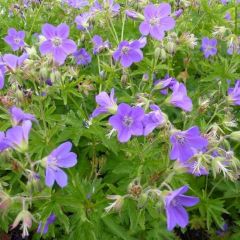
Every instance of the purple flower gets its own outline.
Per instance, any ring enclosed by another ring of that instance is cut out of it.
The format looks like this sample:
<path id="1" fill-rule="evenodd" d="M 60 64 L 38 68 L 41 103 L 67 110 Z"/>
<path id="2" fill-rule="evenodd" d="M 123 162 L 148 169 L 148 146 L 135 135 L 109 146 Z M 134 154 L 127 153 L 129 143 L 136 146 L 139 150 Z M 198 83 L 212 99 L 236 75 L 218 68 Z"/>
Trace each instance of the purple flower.
<path id="1" fill-rule="evenodd" d="M 80 49 L 74 53 L 73 54 L 78 65 L 84 65 L 82 66 L 88 65 L 91 61 L 91 55 L 83 48 Z"/>
<path id="2" fill-rule="evenodd" d="M 6 70 L 8 70 L 13 72 L 17 71 L 15 70 L 20 67 L 28 57 L 28 54 L 27 53 L 23 53 L 19 58 L 18 56 L 11 54 L 6 54 L 2 57 L 2 61 L 5 65 L 6 66 Z"/>
<path id="3" fill-rule="evenodd" d="M 210 39 L 206 37 L 205 36 L 202 40 L 202 44 L 201 49 L 203 51 L 205 58 L 208 58 L 209 56 L 213 56 L 217 54 L 217 40 L 215 39 Z"/>
<path id="4" fill-rule="evenodd" d="M 171 13 L 171 8 L 170 4 L 166 3 L 162 3 L 158 6 L 154 5 L 155 4 L 150 4 L 145 7 L 144 12 L 145 20 L 140 24 L 139 28 L 140 32 L 144 35 L 149 35 L 149 34 L 154 38 L 158 40 L 162 40 L 164 38 L 165 32 L 170 30 L 174 28 L 175 24 L 175 20 L 171 17 L 169 16 Z"/>
<path id="5" fill-rule="evenodd" d="M 90 7 L 90 12 L 94 14 L 102 11 L 103 9 L 102 5 L 96 0 L 95 2 L 94 0 L 94 2 L 91 8 Z"/>
<path id="6" fill-rule="evenodd" d="M 172 148 L 170 154 L 170 159 L 173 160 L 178 160 L 181 162 L 185 162 L 188 160 L 197 153 L 198 149 L 199 151 L 201 150 L 208 145 L 208 140 L 203 137 L 202 137 L 198 127 L 194 126 L 185 131 L 177 131 L 172 134 L 170 138 L 170 141 L 172 145 Z"/>
<path id="7" fill-rule="evenodd" d="M 54 185 L 55 180 L 59 186 L 63 188 L 67 185 L 67 183 L 68 179 L 66 173 L 60 168 L 69 168 L 75 166 L 77 163 L 77 156 L 75 153 L 71 152 L 70 151 L 73 145 L 69 142 L 65 142 L 58 147 L 50 153 L 50 155 L 45 158 L 46 164 L 46 176 L 45 181 L 46 185 L 50 187 Z"/>
<path id="8" fill-rule="evenodd" d="M 173 90 L 175 85 L 177 84 L 177 80 L 175 78 L 171 77 L 167 74 L 164 78 L 165 79 L 156 80 L 154 83 L 154 88 L 156 89 L 160 89 L 160 93 L 164 95 L 166 95 L 168 93 L 168 89 L 169 87 L 172 91 Z"/>
<path id="9" fill-rule="evenodd" d="M 195 205 L 199 202 L 199 198 L 190 196 L 182 195 L 188 191 L 188 186 L 184 186 L 182 187 L 177 189 L 167 194 L 165 198 L 165 206 L 167 218 L 167 227 L 169 231 L 172 231 L 176 225 L 178 225 L 183 228 L 187 226 L 189 219 L 188 214 L 184 207 L 191 207 Z"/>
<path id="10" fill-rule="evenodd" d="M 6 143 L 11 147 L 16 150 L 20 152 L 25 152 L 28 148 L 28 143 L 29 135 L 32 125 L 31 121 L 27 120 L 28 121 L 24 121 L 21 126 L 16 126 L 11 128 L 7 130 L 6 135 Z"/>
<path id="11" fill-rule="evenodd" d="M 95 35 L 92 39 L 93 45 L 94 43 L 93 53 L 96 54 L 101 52 L 105 49 L 107 49 L 111 46 L 110 45 L 109 41 L 103 41 L 102 37 L 97 35 Z"/>
<path id="12" fill-rule="evenodd" d="M 186 162 L 182 163 L 183 167 L 187 168 L 188 173 L 192 174 L 196 176 L 208 175 L 209 173 L 205 166 L 202 165 L 198 166 L 198 163 L 195 159 L 194 161 Z"/>
<path id="13" fill-rule="evenodd" d="M 0 61 L 0 88 L 1 90 L 4 86 L 5 78 L 5 68 L 3 64 L 2 66 Z"/>
<path id="14" fill-rule="evenodd" d="M 50 24 L 44 24 L 42 28 L 42 33 L 46 39 L 47 40 L 43 42 L 40 47 L 40 51 L 42 55 L 52 54 L 54 61 L 60 65 L 62 65 L 69 54 L 71 54 L 77 50 L 77 46 L 73 40 L 68 39 L 69 33 L 69 26 L 64 23 L 62 24 L 61 24 L 56 27 Z"/>
<path id="15" fill-rule="evenodd" d="M 108 11 L 113 13 L 114 14 L 118 14 L 120 10 L 120 5 L 118 3 L 114 3 L 114 0 L 103 0 L 103 5 L 104 9 L 107 9 Z"/>
<path id="16" fill-rule="evenodd" d="M 187 95 L 187 91 L 185 85 L 182 83 L 178 83 L 178 82 L 174 85 L 173 90 L 173 92 L 170 98 L 170 104 L 174 105 L 174 106 L 178 107 L 187 112 L 192 111 L 192 101 Z"/>
<path id="17" fill-rule="evenodd" d="M 221 2 L 224 6 L 225 5 L 228 3 L 228 0 L 221 0 Z"/>
<path id="18" fill-rule="evenodd" d="M 96 102 L 98 103 L 99 107 L 96 108 L 93 112 L 91 116 L 94 118 L 95 117 L 101 114 L 110 113 L 115 113 L 117 110 L 116 98 L 114 98 L 114 89 L 112 89 L 109 97 L 106 92 L 103 92 L 99 93 L 96 97 Z"/>
<path id="19" fill-rule="evenodd" d="M 183 9 L 180 9 L 176 11 L 175 10 L 174 15 L 177 19 L 178 18 L 182 15 L 183 11 Z"/>
<path id="20" fill-rule="evenodd" d="M 70 6 L 74 8 L 80 9 L 84 7 L 89 5 L 89 1 L 87 0 L 64 0 L 64 2 L 68 4 Z"/>
<path id="21" fill-rule="evenodd" d="M 12 28 L 11 27 L 8 31 L 8 34 L 4 39 L 5 42 L 10 45 L 13 51 L 16 51 L 23 47 L 24 47 L 25 43 L 24 44 L 25 32 L 23 31 L 16 31 L 16 29 Z"/>
<path id="22" fill-rule="evenodd" d="M 5 133 L 0 131 L 0 152 L 4 151 L 5 150 L 9 147 L 9 143 L 8 145 L 6 138 Z"/>
<path id="23" fill-rule="evenodd" d="M 226 12 L 225 17 L 224 18 L 228 21 L 232 20 L 231 19 L 231 15 L 230 12 Z"/>
<path id="24" fill-rule="evenodd" d="M 150 105 L 150 107 L 152 111 L 144 116 L 143 123 L 144 128 L 143 135 L 146 136 L 151 133 L 154 129 L 161 125 L 165 122 L 165 118 L 164 118 L 163 114 L 158 106 L 154 104 Z"/>
<path id="25" fill-rule="evenodd" d="M 135 11 L 131 10 L 125 10 L 125 13 L 129 18 L 134 19 L 134 20 L 139 18 L 139 14 Z"/>
<path id="26" fill-rule="evenodd" d="M 228 96 L 229 102 L 233 105 L 240 105 L 240 80 L 237 80 L 235 84 L 234 88 L 229 88 L 228 91 Z"/>
<path id="27" fill-rule="evenodd" d="M 51 214 L 47 219 L 45 225 L 42 224 L 42 222 L 40 222 L 37 230 L 37 233 L 44 234 L 42 235 L 47 234 L 49 227 L 49 225 L 54 223 L 56 221 L 56 217 L 55 214 Z"/>
<path id="28" fill-rule="evenodd" d="M 122 66 L 126 68 L 131 66 L 133 63 L 140 62 L 143 58 L 143 54 L 141 50 L 142 46 L 141 42 L 138 40 L 132 41 L 134 42 L 123 41 L 119 44 L 118 49 L 114 52 L 113 57 L 115 61 L 120 61 Z"/>
<path id="29" fill-rule="evenodd" d="M 92 26 L 90 25 L 89 21 L 92 16 L 93 15 L 89 12 L 85 12 L 79 15 L 75 18 L 75 23 L 77 24 L 77 28 L 82 31 L 91 29 Z"/>
<path id="30" fill-rule="evenodd" d="M 144 117 L 144 110 L 140 107 L 132 107 L 127 104 L 123 103 L 121 103 L 118 107 L 117 113 L 114 116 L 110 117 L 109 122 L 113 128 L 117 130 L 118 134 L 118 140 L 121 142 L 126 142 L 130 139 L 132 135 L 138 136 L 143 135 L 143 126 L 142 121 Z"/>
<path id="31" fill-rule="evenodd" d="M 9 111 L 13 125 L 18 125 L 22 123 L 24 121 L 28 120 L 32 121 L 36 121 L 36 119 L 34 115 L 27 113 L 23 112 L 21 109 L 14 106 L 15 107 L 11 107 Z"/>

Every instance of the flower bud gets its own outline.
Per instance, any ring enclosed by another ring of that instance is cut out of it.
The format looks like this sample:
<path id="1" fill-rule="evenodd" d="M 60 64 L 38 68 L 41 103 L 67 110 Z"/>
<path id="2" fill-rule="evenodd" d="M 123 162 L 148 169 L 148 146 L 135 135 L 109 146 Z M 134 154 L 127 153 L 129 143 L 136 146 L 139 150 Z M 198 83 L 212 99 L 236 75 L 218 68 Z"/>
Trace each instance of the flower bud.
<path id="1" fill-rule="evenodd" d="M 145 82 L 149 80 L 149 74 L 148 73 L 144 73 L 142 79 L 144 82 Z"/>
<path id="2" fill-rule="evenodd" d="M 61 79 L 61 75 L 59 71 L 54 71 L 50 74 L 50 78 L 52 82 L 59 81 Z"/>
<path id="3" fill-rule="evenodd" d="M 160 59 L 163 61 L 165 61 L 167 57 L 167 53 L 166 52 L 163 48 L 161 48 L 160 53 Z"/>
<path id="4" fill-rule="evenodd" d="M 143 206 L 147 203 L 148 197 L 149 196 L 145 193 L 143 193 L 139 196 L 138 201 L 138 207 L 140 208 L 145 207 Z"/>
<path id="5" fill-rule="evenodd" d="M 240 131 L 236 131 L 234 132 L 233 132 L 229 135 L 230 139 L 237 141 L 240 141 Z"/>
<path id="6" fill-rule="evenodd" d="M 176 52 L 176 46 L 175 42 L 171 41 L 169 41 L 166 46 L 166 49 L 168 53 L 173 54 Z"/>
<path id="7" fill-rule="evenodd" d="M 34 48 L 36 47 L 30 47 L 32 48 L 26 47 L 26 49 L 25 49 L 29 57 L 29 58 L 33 58 L 37 56 L 38 56 L 37 53 L 36 49 Z"/>
<path id="8" fill-rule="evenodd" d="M 46 80 L 47 79 L 49 75 L 48 70 L 46 67 L 42 67 L 39 72 L 40 76 L 43 80 Z"/>
<path id="9" fill-rule="evenodd" d="M 161 48 L 159 47 L 157 47 L 154 52 L 155 61 L 159 61 L 158 60 L 161 54 Z"/>

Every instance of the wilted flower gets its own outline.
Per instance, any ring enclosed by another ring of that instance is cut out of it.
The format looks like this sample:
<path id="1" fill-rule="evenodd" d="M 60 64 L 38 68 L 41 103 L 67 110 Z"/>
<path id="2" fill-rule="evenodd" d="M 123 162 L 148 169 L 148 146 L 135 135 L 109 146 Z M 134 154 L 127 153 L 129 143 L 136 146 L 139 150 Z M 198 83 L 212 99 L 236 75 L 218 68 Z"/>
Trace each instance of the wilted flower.
<path id="1" fill-rule="evenodd" d="M 60 168 L 69 168 L 75 166 L 77 163 L 77 156 L 75 153 L 71 152 L 70 151 L 73 145 L 69 142 L 65 142 L 58 147 L 54 150 L 46 157 L 43 159 L 45 164 L 46 170 L 46 176 L 45 181 L 46 185 L 50 187 L 54 185 L 55 180 L 59 186 L 63 188 L 67 185 L 67 183 L 68 179 L 66 173 Z"/>
<path id="2" fill-rule="evenodd" d="M 216 156 L 216 157 L 212 159 L 211 164 L 212 162 L 212 171 L 214 178 L 215 178 L 217 174 L 223 173 L 223 176 L 226 178 L 230 179 L 232 181 L 236 180 L 236 176 L 234 174 L 232 169 L 231 168 L 231 162 L 224 156 L 219 155 L 221 156 Z"/>
<path id="3" fill-rule="evenodd" d="M 197 44 L 197 39 L 193 33 L 186 32 L 182 34 L 179 39 L 179 42 L 181 42 L 185 44 L 192 49 L 194 49 L 194 48 Z"/>
<path id="4" fill-rule="evenodd" d="M 147 5 L 144 10 L 144 14 L 145 20 L 140 24 L 139 28 L 140 32 L 144 35 L 149 35 L 149 34 L 154 38 L 158 40 L 162 40 L 164 38 L 165 32 L 170 30 L 174 28 L 175 24 L 175 20 L 171 17 L 169 16 L 171 13 L 171 5 L 167 3 L 162 3 L 158 6 L 155 5 L 151 3 L 151 4 Z"/>
<path id="5" fill-rule="evenodd" d="M 93 53 L 96 54 L 101 52 L 105 49 L 107 49 L 111 46 L 110 45 L 109 41 L 103 41 L 102 37 L 98 35 L 95 35 L 92 39 L 93 45 L 94 43 Z"/>
<path id="6" fill-rule="evenodd" d="M 24 121 L 21 126 L 16 126 L 11 128 L 7 130 L 6 135 L 6 143 L 12 148 L 20 152 L 25 152 L 28 148 L 28 143 L 29 135 L 32 125 L 31 121 L 27 120 L 28 121 Z"/>
<path id="7" fill-rule="evenodd" d="M 25 43 L 24 44 L 25 32 L 23 31 L 16 31 L 16 29 L 12 28 L 11 27 L 8 31 L 8 35 L 4 38 L 5 42 L 10 45 L 13 51 L 16 51 L 23 47 L 24 47 Z"/>
<path id="8" fill-rule="evenodd" d="M 202 40 L 202 44 L 201 49 L 203 51 L 205 58 L 209 58 L 209 56 L 213 56 L 217 54 L 217 40 L 215 39 L 210 39 L 206 37 L 205 36 Z"/>
<path id="9" fill-rule="evenodd" d="M 122 66 L 126 68 L 131 66 L 132 64 L 136 62 L 140 62 L 143 58 L 143 54 L 141 50 L 139 50 L 143 47 L 140 41 L 138 40 L 132 41 L 134 42 L 123 41 L 119 44 L 118 49 L 114 52 L 113 57 L 115 61 L 120 61 Z"/>
<path id="10" fill-rule="evenodd" d="M 91 61 L 91 55 L 85 50 L 87 49 L 82 48 L 77 51 L 73 53 L 73 57 L 74 56 L 76 61 L 78 65 L 84 65 L 82 66 L 88 65 Z"/>
<path id="11" fill-rule="evenodd" d="M 194 126 L 185 131 L 177 131 L 172 134 L 170 138 L 170 141 L 172 145 L 172 148 L 170 154 L 170 159 L 173 160 L 178 160 L 181 162 L 185 162 L 188 160 L 198 152 L 198 150 L 200 151 L 208 145 L 208 140 L 203 137 L 202 137 L 198 127 Z"/>
<path id="12" fill-rule="evenodd" d="M 223 38 L 226 33 L 229 29 L 224 26 L 215 26 L 214 29 L 213 36 L 221 38 Z"/>
<path id="13" fill-rule="evenodd" d="M 228 99 L 230 103 L 230 104 L 235 105 L 240 105 L 240 80 L 237 80 L 235 84 L 234 88 L 229 88 L 228 91 Z"/>
<path id="14" fill-rule="evenodd" d="M 14 106 L 10 108 L 9 112 L 11 116 L 11 118 L 13 125 L 18 125 L 22 123 L 23 121 L 28 120 L 32 121 L 36 121 L 36 119 L 34 115 L 27 113 L 23 112 L 21 109 Z"/>
<path id="15" fill-rule="evenodd" d="M 54 61 L 60 65 L 62 65 L 69 54 L 71 54 L 76 51 L 77 47 L 74 41 L 70 39 L 68 39 L 69 33 L 69 29 L 68 25 L 64 23 L 59 25 L 56 27 L 48 23 L 43 25 L 42 29 L 42 33 L 46 39 L 42 44 L 41 44 L 39 49 L 42 55 L 52 54 Z"/>
<path id="16" fill-rule="evenodd" d="M 169 101 L 170 103 L 171 104 L 182 109 L 183 110 L 187 112 L 192 111 L 192 100 L 187 95 L 187 91 L 185 85 L 182 83 L 178 83 L 178 82 L 174 85 L 173 90 L 173 92 L 171 96 Z"/>
<path id="17" fill-rule="evenodd" d="M 165 123 L 165 119 L 163 114 L 158 106 L 154 104 L 150 105 L 151 112 L 147 114 L 145 114 L 143 121 L 144 130 L 143 135 L 146 136 L 152 132 L 153 130 L 159 126 L 160 126 Z"/>
<path id="18" fill-rule="evenodd" d="M 112 200 L 114 200 L 114 202 L 110 204 L 109 205 L 109 206 L 105 208 L 105 211 L 108 213 L 113 210 L 114 211 L 118 212 L 119 211 L 120 211 L 124 202 L 124 197 L 119 195 L 109 195 L 108 194 L 107 199 Z"/>
<path id="19" fill-rule="evenodd" d="M 44 223 L 40 222 L 37 230 L 37 233 L 43 234 L 43 235 L 47 234 L 49 227 L 49 225 L 53 224 L 56 220 L 56 216 L 55 214 L 51 214 L 47 219 L 44 225 L 42 224 Z"/>
<path id="20" fill-rule="evenodd" d="M 95 99 L 96 99 L 97 104 L 99 105 L 93 112 L 91 116 L 94 117 L 95 117 L 101 114 L 110 113 L 114 114 L 117 110 L 118 107 L 116 103 L 117 100 L 116 99 L 114 96 L 114 89 L 112 89 L 110 95 L 110 97 L 106 92 L 102 92 L 97 95 Z"/>
<path id="21" fill-rule="evenodd" d="M 113 128 L 117 130 L 118 132 L 118 140 L 121 142 L 126 142 L 130 139 L 132 135 L 139 136 L 143 134 L 143 126 L 142 121 L 144 117 L 144 112 L 142 108 L 140 107 L 131 107 L 127 104 L 123 103 L 121 103 L 118 107 L 117 113 L 114 116 L 110 117 L 109 122 Z"/>
<path id="22" fill-rule="evenodd" d="M 169 231 L 172 231 L 176 225 L 178 225 L 183 228 L 187 226 L 189 219 L 188 214 L 184 207 L 191 207 L 195 205 L 199 202 L 199 198 L 190 196 L 183 195 L 184 193 L 188 191 L 188 186 L 184 186 L 182 187 L 177 189 L 171 192 L 170 192 L 166 195 L 164 200 L 167 218 L 167 227 Z"/>
<path id="23" fill-rule="evenodd" d="M 19 224 L 21 221 L 22 223 L 21 228 L 23 232 L 22 235 L 23 238 L 27 237 L 28 236 L 29 236 L 28 228 L 29 230 L 32 226 L 32 218 L 33 218 L 30 212 L 26 210 L 22 210 L 17 216 L 12 226 L 12 229 L 16 228 Z"/>

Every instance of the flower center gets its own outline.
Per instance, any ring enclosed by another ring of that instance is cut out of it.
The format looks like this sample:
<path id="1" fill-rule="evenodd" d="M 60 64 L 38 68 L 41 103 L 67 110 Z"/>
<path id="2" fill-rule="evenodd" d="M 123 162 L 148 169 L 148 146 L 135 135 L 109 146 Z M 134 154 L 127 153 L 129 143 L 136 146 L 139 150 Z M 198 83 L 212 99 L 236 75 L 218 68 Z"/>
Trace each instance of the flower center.
<path id="1" fill-rule="evenodd" d="M 19 44 L 21 40 L 20 38 L 15 38 L 14 40 L 15 44 Z"/>
<path id="2" fill-rule="evenodd" d="M 129 47 L 125 46 L 121 48 L 123 49 L 121 50 L 122 54 L 127 54 L 129 50 Z"/>
<path id="3" fill-rule="evenodd" d="M 154 18 L 151 18 L 149 22 L 151 26 L 152 25 L 155 25 L 160 23 L 160 19 L 156 17 L 152 17 Z"/>
<path id="4" fill-rule="evenodd" d="M 206 47 L 206 51 L 210 51 L 214 48 L 213 47 L 209 45 Z"/>
<path id="5" fill-rule="evenodd" d="M 178 134 L 174 137 L 176 137 L 176 139 L 179 144 L 184 144 L 185 142 L 185 137 L 182 135 Z"/>
<path id="6" fill-rule="evenodd" d="M 52 40 L 52 44 L 53 43 L 55 47 L 59 47 L 62 43 L 62 39 L 58 37 L 54 37 Z"/>
<path id="7" fill-rule="evenodd" d="M 57 158 L 55 157 L 49 156 L 47 162 L 48 167 L 52 168 L 53 170 L 56 169 L 58 164 L 57 163 Z"/>
<path id="8" fill-rule="evenodd" d="M 127 127 L 131 127 L 131 126 L 133 122 L 133 121 L 132 117 L 126 116 L 124 116 L 123 121 L 123 125 Z"/>
<path id="9" fill-rule="evenodd" d="M 181 203 L 178 197 L 175 197 L 171 202 L 171 203 L 174 207 L 181 206 Z"/>

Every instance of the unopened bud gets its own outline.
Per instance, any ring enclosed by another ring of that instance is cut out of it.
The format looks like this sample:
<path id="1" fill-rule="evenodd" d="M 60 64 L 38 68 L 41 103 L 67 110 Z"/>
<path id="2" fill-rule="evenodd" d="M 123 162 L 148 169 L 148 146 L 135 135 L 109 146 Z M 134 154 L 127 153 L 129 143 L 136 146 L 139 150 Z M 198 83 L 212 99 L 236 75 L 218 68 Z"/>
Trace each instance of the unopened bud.
<path id="1" fill-rule="evenodd" d="M 54 71 L 50 74 L 50 78 L 52 82 L 55 82 L 60 80 L 61 79 L 61 75 L 59 71 Z"/>
<path id="2" fill-rule="evenodd" d="M 240 141 L 240 131 L 236 131 L 234 132 L 233 132 L 229 135 L 230 139 L 237 141 Z"/>
<path id="3" fill-rule="evenodd" d="M 173 54 L 176 52 L 176 45 L 173 41 L 169 41 L 166 46 L 166 49 L 168 53 Z"/>
<path id="4" fill-rule="evenodd" d="M 158 60 L 161 55 L 161 48 L 159 47 L 157 47 L 154 52 L 155 61 L 159 61 Z"/>

